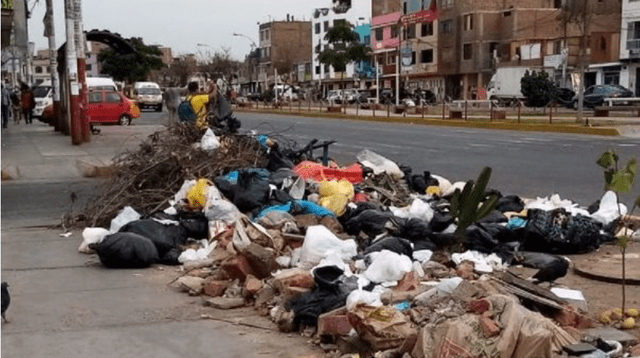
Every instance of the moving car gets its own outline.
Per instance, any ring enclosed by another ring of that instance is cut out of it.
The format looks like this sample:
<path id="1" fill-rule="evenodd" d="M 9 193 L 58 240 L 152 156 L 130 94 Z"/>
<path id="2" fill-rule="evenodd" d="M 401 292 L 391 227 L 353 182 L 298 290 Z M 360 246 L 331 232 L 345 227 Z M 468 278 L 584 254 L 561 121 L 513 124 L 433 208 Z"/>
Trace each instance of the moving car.
<path id="1" fill-rule="evenodd" d="M 586 89 L 584 93 L 584 107 L 592 108 L 603 105 L 605 98 L 626 98 L 633 97 L 633 92 L 626 88 L 622 86 L 618 85 L 595 85 Z M 578 98 L 575 98 L 574 103 L 574 108 L 578 108 Z"/>
<path id="2" fill-rule="evenodd" d="M 149 108 L 155 108 L 155 110 L 159 112 L 162 111 L 163 101 L 162 91 L 157 83 L 151 82 L 136 82 L 134 86 L 134 95 L 137 103 L 140 109 Z"/>
<path id="3" fill-rule="evenodd" d="M 87 114 L 91 123 L 116 123 L 122 125 L 130 125 L 133 118 L 139 118 L 140 114 L 140 110 L 134 101 L 127 98 L 120 92 L 112 90 L 93 90 L 88 93 L 87 108 Z"/>

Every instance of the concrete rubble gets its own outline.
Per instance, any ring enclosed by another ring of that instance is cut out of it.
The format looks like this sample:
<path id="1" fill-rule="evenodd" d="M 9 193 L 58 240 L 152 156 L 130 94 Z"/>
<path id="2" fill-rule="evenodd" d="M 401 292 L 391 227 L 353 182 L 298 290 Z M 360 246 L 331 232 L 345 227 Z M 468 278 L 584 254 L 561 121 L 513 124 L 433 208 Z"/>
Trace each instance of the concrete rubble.
<path id="1" fill-rule="evenodd" d="M 607 231 L 619 215 L 607 216 L 602 207 L 591 212 L 556 196 L 533 200 L 500 194 L 490 211 L 468 223 L 466 230 L 458 230 L 464 214 L 454 215 L 452 206 L 485 204 L 496 190 L 484 188 L 479 202 L 463 201 L 459 193 L 465 191 L 465 182 L 453 182 L 428 172 L 419 175 L 373 152 L 363 151 L 354 165 L 344 167 L 274 155 L 273 139 L 263 148 L 266 157 L 288 163 L 275 168 L 236 168 L 215 178 L 185 178 L 184 191 L 178 193 L 164 211 L 165 217 L 141 212 L 143 218 L 173 221 L 162 225 L 184 225 L 180 212 L 201 213 L 205 219 L 202 236 L 178 240 L 151 265 L 172 263 L 181 269 L 172 285 L 188 294 L 202 296 L 203 304 L 218 309 L 254 306 L 257 315 L 268 316 L 282 332 L 312 332 L 313 342 L 324 349 L 327 357 L 547 357 L 567 355 L 571 347 L 587 342 L 595 347 L 586 354 L 602 349 L 585 330 L 602 325 L 587 318 L 581 308 L 523 277 L 508 273 L 510 265 L 517 265 L 519 249 L 532 250 L 523 240 L 547 240 L 553 228 L 539 224 L 553 212 L 552 220 L 563 222 L 556 233 L 574 225 L 590 238 L 578 237 L 569 229 L 563 234 L 588 251 L 616 237 Z M 625 341 L 623 351 L 638 355 L 637 341 Z M 88 244 L 100 253 L 100 239 Z M 595 212 L 606 221 L 590 219 Z M 188 259 L 183 256 L 187 248 L 193 249 Z M 631 227 L 629 232 L 638 237 L 637 227 Z M 202 186 L 197 179 L 208 179 Z M 255 140 L 268 143 L 258 135 Z M 200 197 L 199 206 L 191 205 Z"/>

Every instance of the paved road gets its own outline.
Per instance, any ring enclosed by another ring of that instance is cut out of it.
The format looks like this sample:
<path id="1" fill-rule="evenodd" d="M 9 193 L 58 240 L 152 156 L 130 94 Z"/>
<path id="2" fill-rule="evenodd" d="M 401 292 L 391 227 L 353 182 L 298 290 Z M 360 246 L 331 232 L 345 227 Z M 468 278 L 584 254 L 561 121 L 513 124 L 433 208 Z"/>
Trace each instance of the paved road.
<path id="1" fill-rule="evenodd" d="M 581 135 L 458 128 L 331 119 L 238 112 L 236 116 L 240 119 L 244 130 L 251 130 L 295 139 L 302 146 L 315 138 L 321 140 L 338 140 L 330 149 L 330 155 L 342 165 L 353 163 L 359 150 L 367 148 L 396 162 L 411 166 L 416 174 L 426 170 L 445 177 L 452 181 L 475 179 L 484 166 L 490 166 L 493 170 L 490 186 L 505 194 L 516 194 L 526 197 L 544 197 L 557 193 L 562 197 L 587 206 L 601 197 L 603 185 L 603 172 L 595 163 L 603 151 L 610 148 L 616 151 L 624 162 L 634 156 L 640 160 L 640 139 Z M 636 197 L 640 194 L 640 178 L 633 191 Z M 624 203 L 632 203 L 629 195 L 622 195 Z"/>

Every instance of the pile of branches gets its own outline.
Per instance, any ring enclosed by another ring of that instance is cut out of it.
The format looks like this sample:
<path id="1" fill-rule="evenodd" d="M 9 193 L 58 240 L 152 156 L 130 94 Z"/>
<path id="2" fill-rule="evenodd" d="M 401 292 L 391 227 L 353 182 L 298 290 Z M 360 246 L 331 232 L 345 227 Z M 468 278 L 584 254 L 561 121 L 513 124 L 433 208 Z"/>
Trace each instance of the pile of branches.
<path id="1" fill-rule="evenodd" d="M 140 213 L 150 214 L 165 209 L 186 180 L 201 178 L 211 179 L 237 169 L 247 167 L 265 167 L 267 160 L 265 153 L 256 139 L 247 135 L 229 134 L 219 137 L 221 144 L 215 151 L 206 151 L 196 147 L 193 143 L 199 143 L 203 133 L 192 125 L 178 125 L 169 129 L 157 132 L 149 136 L 135 152 L 127 151 L 114 158 L 114 172 L 109 181 L 104 185 L 95 200 L 91 200 L 76 220 L 90 226 L 108 227 L 111 220 L 126 206 L 130 206 Z"/>

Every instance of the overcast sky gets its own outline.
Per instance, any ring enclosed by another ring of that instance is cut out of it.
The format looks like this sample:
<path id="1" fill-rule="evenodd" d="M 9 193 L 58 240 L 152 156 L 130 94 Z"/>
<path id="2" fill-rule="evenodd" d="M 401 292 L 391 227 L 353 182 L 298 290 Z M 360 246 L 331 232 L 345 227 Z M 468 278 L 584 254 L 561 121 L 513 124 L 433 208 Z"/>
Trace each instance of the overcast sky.
<path id="1" fill-rule="evenodd" d="M 264 23 L 273 20 L 286 20 L 287 13 L 293 15 L 296 20 L 310 21 L 314 8 L 331 7 L 331 0 L 82 0 L 84 30 L 103 29 L 118 33 L 124 37 L 142 37 L 146 44 L 160 44 L 170 46 L 174 56 L 201 51 L 219 50 L 223 47 L 230 47 L 232 56 L 236 59 L 242 59 L 250 50 L 251 42 L 246 38 L 233 36 L 234 32 L 248 36 L 258 43 L 258 23 Z M 48 48 L 47 38 L 43 37 L 43 19 L 46 8 L 46 0 L 28 0 L 29 8 L 33 8 L 29 24 L 30 41 L 35 42 L 36 50 Z M 64 9 L 64 0 L 53 0 L 54 6 L 56 44 L 57 48 L 65 42 Z M 353 9 L 370 19 L 370 0 L 353 0 Z M 199 42 L 210 47 L 198 47 Z"/>

